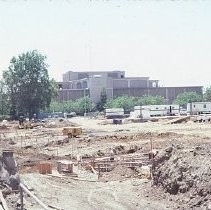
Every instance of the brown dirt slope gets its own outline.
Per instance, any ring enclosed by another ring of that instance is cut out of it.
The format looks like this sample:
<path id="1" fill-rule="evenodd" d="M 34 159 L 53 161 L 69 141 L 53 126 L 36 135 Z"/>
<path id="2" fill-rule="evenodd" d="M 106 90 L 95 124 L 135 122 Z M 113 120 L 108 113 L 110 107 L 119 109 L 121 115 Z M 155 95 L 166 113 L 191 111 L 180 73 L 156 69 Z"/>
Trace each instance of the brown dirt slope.
<path id="1" fill-rule="evenodd" d="M 154 162 L 153 168 L 153 172 L 154 184 L 163 188 L 169 195 L 169 199 L 177 201 L 179 206 L 182 206 L 187 209 L 193 208 L 196 209 L 209 209 L 210 204 L 211 200 L 211 155 L 210 151 L 211 145 L 210 143 L 202 144 L 197 144 L 197 143 L 193 146 L 188 146 L 180 145 L 169 147 L 164 151 L 157 156 Z"/>

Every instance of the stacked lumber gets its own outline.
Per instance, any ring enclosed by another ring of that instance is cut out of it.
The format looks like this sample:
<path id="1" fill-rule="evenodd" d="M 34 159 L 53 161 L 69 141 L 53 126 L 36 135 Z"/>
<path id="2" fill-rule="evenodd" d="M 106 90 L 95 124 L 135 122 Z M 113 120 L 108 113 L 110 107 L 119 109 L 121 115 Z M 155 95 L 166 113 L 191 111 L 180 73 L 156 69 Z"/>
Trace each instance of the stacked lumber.
<path id="1" fill-rule="evenodd" d="M 174 124 L 186 122 L 189 120 L 190 120 L 190 116 L 182 116 L 184 117 L 180 117 L 176 119 L 174 119 L 169 121 L 168 124 Z"/>

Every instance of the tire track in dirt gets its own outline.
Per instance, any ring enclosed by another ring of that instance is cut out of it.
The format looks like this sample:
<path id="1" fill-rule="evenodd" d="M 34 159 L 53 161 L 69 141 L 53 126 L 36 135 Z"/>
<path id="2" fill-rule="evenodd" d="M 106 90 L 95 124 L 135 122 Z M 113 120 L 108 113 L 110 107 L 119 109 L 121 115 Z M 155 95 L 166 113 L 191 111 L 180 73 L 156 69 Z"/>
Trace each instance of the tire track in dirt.
<path id="1" fill-rule="evenodd" d="M 101 205 L 101 208 L 104 209 L 112 209 L 127 210 L 127 208 L 126 208 L 121 204 L 120 203 L 116 193 L 110 186 L 108 186 L 98 189 L 91 189 L 87 198 L 89 205 L 93 207 L 94 208 L 99 209 L 99 205 Z M 103 195 L 103 197 L 100 196 L 101 192 Z M 98 208 L 95 207 L 98 206 Z"/>

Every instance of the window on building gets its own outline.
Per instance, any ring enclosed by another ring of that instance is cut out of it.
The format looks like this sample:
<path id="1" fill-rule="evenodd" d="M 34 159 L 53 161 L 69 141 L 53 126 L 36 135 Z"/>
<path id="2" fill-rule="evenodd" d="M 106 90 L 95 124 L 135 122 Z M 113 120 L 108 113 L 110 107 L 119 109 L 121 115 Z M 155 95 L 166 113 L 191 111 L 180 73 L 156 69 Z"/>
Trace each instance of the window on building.
<path id="1" fill-rule="evenodd" d="M 82 86 L 80 82 L 79 81 L 76 85 L 77 89 L 82 89 Z"/>
<path id="2" fill-rule="evenodd" d="M 156 82 L 153 82 L 152 85 L 152 87 L 156 88 L 155 87 L 157 86 Z"/>
<path id="3" fill-rule="evenodd" d="M 62 84 L 59 84 L 58 86 L 60 91 L 61 90 L 63 89 Z"/>
<path id="4" fill-rule="evenodd" d="M 83 89 L 87 88 L 87 81 L 83 81 Z"/>
<path id="5" fill-rule="evenodd" d="M 108 77 L 114 78 L 118 78 L 118 73 L 108 73 Z"/>
<path id="6" fill-rule="evenodd" d="M 86 73 L 79 73 L 78 75 L 78 79 L 90 78 L 88 77 L 90 76 Z"/>
<path id="7" fill-rule="evenodd" d="M 204 103 L 203 108 L 206 108 L 206 104 L 205 105 Z"/>

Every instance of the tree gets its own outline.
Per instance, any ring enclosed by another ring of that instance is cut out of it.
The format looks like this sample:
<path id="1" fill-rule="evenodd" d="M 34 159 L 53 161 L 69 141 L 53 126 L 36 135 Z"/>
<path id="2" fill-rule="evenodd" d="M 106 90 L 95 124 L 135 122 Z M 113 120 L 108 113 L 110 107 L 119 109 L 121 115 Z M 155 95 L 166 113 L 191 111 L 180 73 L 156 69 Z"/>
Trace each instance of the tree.
<path id="1" fill-rule="evenodd" d="M 53 101 L 52 101 L 49 107 L 48 111 L 53 113 L 56 112 L 64 112 L 64 103 L 63 102 Z"/>
<path id="2" fill-rule="evenodd" d="M 50 104 L 51 100 L 56 94 L 56 90 L 55 81 L 49 79 L 48 70 L 47 71 L 48 66 L 45 62 L 46 60 L 46 56 L 41 55 L 38 51 L 34 50 L 22 54 L 17 57 L 13 57 L 10 62 L 10 66 L 7 70 L 3 72 L 3 78 L 7 87 L 9 93 L 11 104 L 11 108 L 10 113 L 15 116 L 22 114 L 27 115 L 31 119 L 35 113 L 38 113 L 41 109 L 45 110 Z"/>
<path id="3" fill-rule="evenodd" d="M 178 94 L 175 100 L 174 99 L 174 103 L 181 105 L 179 106 L 184 106 L 188 103 L 194 102 L 198 102 L 202 101 L 202 96 L 198 94 L 195 92 L 186 92 Z"/>
<path id="4" fill-rule="evenodd" d="M 0 114 L 3 115 L 7 115 L 9 113 L 10 103 L 6 87 L 3 81 L 0 81 Z"/>
<path id="5" fill-rule="evenodd" d="M 207 87 L 209 88 L 206 88 L 204 96 L 204 100 L 207 101 L 211 101 L 211 87 Z"/>
<path id="6" fill-rule="evenodd" d="M 164 97 L 160 96 L 152 96 L 144 95 L 144 96 L 140 98 L 139 103 L 139 105 L 160 105 L 164 104 Z"/>
<path id="7" fill-rule="evenodd" d="M 51 102 L 49 110 L 51 112 L 68 112 L 66 113 L 75 112 L 77 114 L 82 115 L 86 112 L 88 112 L 92 111 L 93 107 L 93 103 L 89 97 L 87 96 L 86 96 L 73 101 L 73 100 L 68 101 L 58 102 L 55 101 Z"/>
<path id="8" fill-rule="evenodd" d="M 93 103 L 89 97 L 87 96 L 76 100 L 75 102 L 74 100 L 73 107 L 73 111 L 77 113 L 75 114 L 79 114 L 81 115 L 85 113 L 85 112 L 89 112 L 91 111 L 93 107 Z"/>
<path id="9" fill-rule="evenodd" d="M 106 91 L 107 90 L 103 89 L 100 96 L 100 101 L 98 102 L 96 106 L 97 110 L 101 112 L 102 111 L 104 110 L 107 102 L 107 96 Z"/>
<path id="10" fill-rule="evenodd" d="M 133 110 L 134 108 L 134 106 L 147 105 L 155 105 L 164 104 L 164 98 L 161 96 L 146 96 L 145 94 L 145 96 L 138 98 L 140 97 L 134 97 L 124 96 L 118 97 L 114 99 L 107 102 L 106 107 L 107 108 L 124 108 L 125 111 L 128 112 Z"/>
<path id="11" fill-rule="evenodd" d="M 106 107 L 107 108 L 123 108 L 125 112 L 128 112 L 133 110 L 134 106 L 138 105 L 138 103 L 137 98 L 133 97 L 125 96 L 121 96 L 107 102 Z"/>

